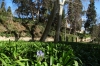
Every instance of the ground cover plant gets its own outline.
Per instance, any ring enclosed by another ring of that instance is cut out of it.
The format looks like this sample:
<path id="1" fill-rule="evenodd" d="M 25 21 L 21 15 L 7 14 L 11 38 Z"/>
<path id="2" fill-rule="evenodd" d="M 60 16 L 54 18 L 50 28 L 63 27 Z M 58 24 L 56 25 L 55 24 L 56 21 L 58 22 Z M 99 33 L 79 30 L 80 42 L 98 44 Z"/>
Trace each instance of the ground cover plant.
<path id="1" fill-rule="evenodd" d="M 92 44 L 79 43 L 71 42 L 61 42 L 57 43 L 49 42 L 28 42 L 20 41 L 16 42 L 10 41 L 6 41 L 4 42 L 0 42 L 0 66 L 100 66 L 100 59 L 99 54 L 100 56 L 99 50 L 100 52 L 100 46 L 95 44 L 96 45 Z"/>

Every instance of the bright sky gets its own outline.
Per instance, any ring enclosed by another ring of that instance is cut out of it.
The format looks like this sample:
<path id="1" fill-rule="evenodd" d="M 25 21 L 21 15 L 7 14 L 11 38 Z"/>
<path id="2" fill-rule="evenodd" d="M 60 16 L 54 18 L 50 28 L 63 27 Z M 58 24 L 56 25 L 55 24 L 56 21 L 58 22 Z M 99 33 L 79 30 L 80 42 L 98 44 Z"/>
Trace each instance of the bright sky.
<path id="1" fill-rule="evenodd" d="M 6 4 L 6 7 L 11 6 L 12 11 L 14 14 L 14 12 L 17 7 L 16 8 L 15 4 L 12 3 L 11 0 L 5 0 Z M 95 5 L 97 13 L 97 16 L 100 16 L 100 7 L 99 9 L 100 5 L 100 0 L 96 0 Z M 88 2 L 84 1 L 85 5 L 84 3 L 85 7 L 84 8 L 86 9 L 88 5 Z M 1 1 L 2 0 L 0 0 L 0 1 Z"/>
<path id="2" fill-rule="evenodd" d="M 100 0 L 98 1 L 96 1 L 95 6 L 96 6 L 97 16 L 100 16 Z"/>

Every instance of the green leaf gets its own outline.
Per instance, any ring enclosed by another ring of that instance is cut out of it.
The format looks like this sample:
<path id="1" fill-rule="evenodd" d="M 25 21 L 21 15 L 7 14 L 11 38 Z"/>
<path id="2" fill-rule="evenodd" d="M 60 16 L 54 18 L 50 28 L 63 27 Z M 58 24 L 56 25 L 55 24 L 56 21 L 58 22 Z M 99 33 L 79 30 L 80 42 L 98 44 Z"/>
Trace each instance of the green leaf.
<path id="1" fill-rule="evenodd" d="M 69 60 L 71 59 L 70 56 L 67 56 L 63 62 L 64 66 L 67 62 L 68 63 Z"/>
<path id="2" fill-rule="evenodd" d="M 24 61 L 25 62 L 30 60 L 28 59 L 21 59 L 17 61 Z"/>
<path id="3" fill-rule="evenodd" d="M 21 56 L 19 56 L 19 60 L 22 60 Z"/>
<path id="4" fill-rule="evenodd" d="M 17 54 L 15 50 L 14 50 L 13 54 L 15 59 L 17 58 L 17 56 L 16 58 Z"/>
<path id="5" fill-rule="evenodd" d="M 78 63 L 75 59 L 74 62 L 75 64 L 73 65 L 78 66 Z"/>
<path id="6" fill-rule="evenodd" d="M 25 64 L 23 64 L 23 63 L 19 61 L 14 61 L 17 63 L 21 66 L 25 66 Z"/>
<path id="7" fill-rule="evenodd" d="M 4 66 L 7 66 L 6 62 L 1 58 L 0 59 L 0 60 Z"/>
<path id="8" fill-rule="evenodd" d="M 74 61 L 72 59 L 70 62 L 66 64 L 66 66 L 70 66 L 74 64 Z"/>
<path id="9" fill-rule="evenodd" d="M 43 62 L 44 66 L 48 66 L 49 65 L 45 62 Z"/>
<path id="10" fill-rule="evenodd" d="M 9 63 L 12 61 L 8 58 L 10 57 L 8 57 L 3 53 L 1 53 L 1 57 L 6 59 L 8 64 Z"/>
<path id="11" fill-rule="evenodd" d="M 60 63 L 64 62 L 62 61 L 62 57 L 61 56 L 59 60 L 60 62 Z"/>
<path id="12" fill-rule="evenodd" d="M 57 63 L 57 66 L 61 66 L 61 64 L 59 63 Z"/>
<path id="13" fill-rule="evenodd" d="M 38 61 L 37 66 L 41 66 L 41 62 L 39 62 Z"/>
<path id="14" fill-rule="evenodd" d="M 52 66 L 54 62 L 54 57 L 52 56 L 50 56 L 50 66 Z"/>

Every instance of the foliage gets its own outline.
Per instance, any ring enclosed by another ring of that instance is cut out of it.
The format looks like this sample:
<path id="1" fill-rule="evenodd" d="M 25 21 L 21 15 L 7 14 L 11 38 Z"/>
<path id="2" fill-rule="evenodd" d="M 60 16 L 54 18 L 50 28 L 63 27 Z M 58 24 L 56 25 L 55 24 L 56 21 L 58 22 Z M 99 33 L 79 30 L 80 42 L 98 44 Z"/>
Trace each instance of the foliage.
<path id="1" fill-rule="evenodd" d="M 89 30 L 91 34 L 93 29 L 92 28 L 94 24 L 95 26 L 96 22 L 96 15 L 95 4 L 95 0 L 90 0 L 90 3 L 88 7 L 86 15 L 87 19 L 87 20 L 84 26 L 86 30 L 87 29 L 91 28 L 92 30 Z"/>
<path id="2" fill-rule="evenodd" d="M 90 34 L 78 33 L 77 32 L 77 36 L 80 38 L 83 38 L 81 37 L 86 38 L 91 37 L 91 35 Z"/>
<path id="3" fill-rule="evenodd" d="M 76 40 L 77 36 L 78 35 L 69 34 L 68 33 L 66 38 L 68 42 L 74 42 Z"/>
<path id="4" fill-rule="evenodd" d="M 91 36 L 95 43 L 96 40 L 96 42 L 100 42 L 100 33 L 99 28 L 100 30 L 100 24 L 96 25 L 93 25 L 93 29 L 91 35 Z"/>
<path id="5" fill-rule="evenodd" d="M 99 66 L 100 65 L 99 61 L 100 62 L 99 58 L 100 60 L 100 57 L 98 52 L 100 52 L 100 45 L 96 44 L 87 43 L 89 44 L 85 43 L 87 44 L 83 43 L 85 44 L 81 43 L 70 43 L 73 49 L 74 49 L 75 55 L 81 59 L 83 63 L 83 66 Z"/>
<path id="6" fill-rule="evenodd" d="M 11 13 L 11 9 L 10 5 L 6 10 L 5 7 L 5 1 L 3 0 L 2 1 L 0 9 L 0 23 L 3 23 L 0 25 L 4 25 L 3 26 L 7 31 L 11 32 L 16 33 L 17 36 L 19 36 L 21 32 L 29 32 L 26 34 L 31 35 L 32 38 L 34 38 L 34 27 L 35 23 L 40 22 L 42 26 L 39 25 L 41 32 L 40 32 L 42 36 L 43 37 L 39 36 L 40 37 L 41 37 L 40 41 L 45 41 L 45 37 L 46 38 L 48 34 L 52 36 L 54 36 L 54 34 L 55 32 L 55 36 L 56 34 L 57 36 L 58 37 L 60 36 L 58 35 L 57 34 L 60 34 L 60 26 L 61 25 L 61 27 L 63 27 L 65 26 L 62 26 L 63 25 L 59 22 L 64 22 L 65 20 L 66 17 L 68 19 L 66 20 L 70 25 L 69 32 L 71 32 L 71 34 L 74 34 L 76 31 L 81 29 L 82 25 L 81 15 L 82 9 L 82 3 L 85 3 L 81 1 L 83 0 L 72 0 L 68 1 L 66 0 L 67 1 L 67 3 L 65 2 L 64 6 L 64 10 L 61 17 L 61 14 L 59 17 L 63 19 L 61 21 L 59 20 L 58 16 L 55 15 L 57 14 L 61 11 L 60 10 L 58 6 L 58 1 L 61 1 L 59 0 L 47 0 L 49 1 L 45 0 L 12 0 L 13 2 L 13 3 L 17 4 L 17 8 L 18 7 L 15 12 L 19 16 L 17 17 L 13 19 L 12 19 L 13 17 Z M 94 0 L 90 0 L 90 3 L 86 14 L 88 19 L 87 22 L 94 22 L 95 24 L 96 19 L 95 21 L 96 13 L 95 8 L 95 4 Z M 54 31 L 52 29 L 50 32 L 50 29 L 52 22 L 56 22 L 56 23 L 54 27 L 53 25 L 52 28 L 54 28 Z M 55 26 L 57 26 L 58 26 L 59 29 L 57 30 L 58 32 L 56 32 L 55 30 Z M 44 31 L 44 28 L 47 23 L 47 25 Z M 93 29 L 93 25 L 92 28 L 89 29 L 91 30 Z M 57 24 L 58 22 L 59 24 L 59 26 Z M 70 37 L 71 39 L 71 36 L 67 36 Z M 68 13 L 66 12 L 67 10 L 68 12 Z M 88 23 L 85 24 L 88 25 Z M 68 40 L 71 41 L 71 40 L 72 39 Z M 65 0 L 63 0 L 64 2 Z M 66 31 L 65 29 L 64 31 Z M 92 31 L 91 33 L 93 33 Z M 9 36 L 8 34 L 7 36 Z M 81 36 L 83 36 L 82 34 Z M 56 38 L 58 39 L 59 39 L 59 38 Z M 66 6 L 67 6 L 69 7 L 67 7 Z M 66 7 L 66 8 L 66 10 L 65 8 Z M 56 21 L 55 19 L 56 18 Z M 61 34 L 62 32 L 63 33 L 62 31 Z"/>
<path id="7" fill-rule="evenodd" d="M 1 65 L 10 66 L 33 66 L 31 65 L 36 66 L 51 66 L 49 65 L 54 66 L 100 66 L 100 55 L 99 57 L 100 53 L 99 53 L 100 51 L 100 45 L 94 44 L 81 43 L 67 42 L 56 43 L 48 42 L 45 43 L 41 42 L 26 42 L 22 41 L 16 42 L 10 41 L 6 41 L 4 42 L 0 42 L 0 63 Z"/>
<path id="8" fill-rule="evenodd" d="M 5 7 L 5 2 L 3 0 L 1 4 L 0 7 L 1 5 L 0 10 L 0 22 L 4 22 L 8 19 L 6 17 L 7 15 Z"/>
<path id="9" fill-rule="evenodd" d="M 80 60 L 79 62 L 80 59 L 75 56 L 71 47 L 70 46 L 66 46 L 66 48 L 64 43 L 64 45 L 60 44 L 59 43 L 55 45 L 55 43 L 49 43 L 33 42 L 25 42 L 21 41 L 17 42 L 13 42 L 9 41 L 10 42 L 0 42 L 0 59 L 1 65 L 10 66 L 16 66 L 16 65 L 20 66 L 18 65 L 23 66 L 33 66 L 31 65 L 38 66 L 42 66 L 40 65 L 46 66 L 50 66 L 48 65 L 55 66 L 78 66 L 80 64 L 82 64 Z"/>
<path id="10" fill-rule="evenodd" d="M 72 29 L 71 33 L 75 34 L 78 29 L 79 31 L 81 26 L 82 27 L 81 12 L 82 14 L 82 4 L 81 0 L 70 0 L 72 1 L 68 3 L 68 20 L 70 25 L 70 29 L 71 27 Z"/>

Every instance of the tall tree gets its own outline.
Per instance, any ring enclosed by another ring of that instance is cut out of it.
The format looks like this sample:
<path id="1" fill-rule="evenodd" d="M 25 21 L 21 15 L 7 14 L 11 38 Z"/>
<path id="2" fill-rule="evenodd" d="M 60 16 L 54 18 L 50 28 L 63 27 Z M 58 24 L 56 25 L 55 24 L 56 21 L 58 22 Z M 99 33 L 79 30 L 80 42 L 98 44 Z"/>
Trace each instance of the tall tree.
<path id="1" fill-rule="evenodd" d="M 60 41 L 60 31 L 62 19 L 63 9 L 65 1 L 66 0 L 59 0 L 59 6 L 58 4 L 59 8 L 59 18 L 57 24 L 55 35 L 55 40 L 53 41 L 58 42 Z"/>
<path id="2" fill-rule="evenodd" d="M 5 1 L 4 0 L 2 1 L 0 7 L 1 5 L 0 10 L 0 19 L 3 19 L 1 20 L 6 21 L 7 18 L 5 17 L 7 16 L 6 11 L 5 5 Z"/>
<path id="3" fill-rule="evenodd" d="M 94 0 L 90 0 L 90 3 L 87 10 L 86 17 L 87 15 L 87 20 L 84 27 L 85 27 L 85 29 L 90 31 L 91 34 L 92 31 L 93 25 L 97 24 L 96 23 L 96 14 L 95 5 L 95 1 Z M 90 28 L 91 30 L 89 30 Z"/>
<path id="4" fill-rule="evenodd" d="M 74 6 L 74 12 L 75 10 L 74 14 L 75 20 L 74 19 L 75 24 L 74 29 L 75 27 L 74 32 L 74 33 L 79 30 L 81 30 L 82 25 L 82 21 L 81 17 L 82 13 L 82 6 L 83 8 L 81 0 L 75 0 L 74 3 L 75 1 Z"/>
<path id="5" fill-rule="evenodd" d="M 4 0 L 3 0 L 1 4 L 1 8 L 0 11 L 2 12 L 6 12 L 5 5 L 5 4 Z"/>
<path id="6" fill-rule="evenodd" d="M 70 27 L 72 35 L 73 34 L 75 34 L 76 30 L 80 30 L 82 23 L 81 18 L 82 8 L 82 4 L 81 0 L 72 0 L 69 2 L 68 11 L 68 19 L 70 23 Z"/>
<path id="7" fill-rule="evenodd" d="M 7 10 L 7 15 L 10 21 L 12 21 L 13 16 L 12 13 L 10 5 Z"/>
<path id="8" fill-rule="evenodd" d="M 50 13 L 50 16 L 48 17 L 48 21 L 43 34 L 40 40 L 41 41 L 45 41 L 46 38 L 50 30 L 51 26 L 52 23 L 56 14 L 56 12 L 58 8 L 57 9 L 58 5 L 58 0 L 57 0 L 53 2 L 53 7 Z"/>
<path id="9" fill-rule="evenodd" d="M 10 15 L 12 13 L 10 5 L 7 10 L 8 13 L 9 11 Z"/>

